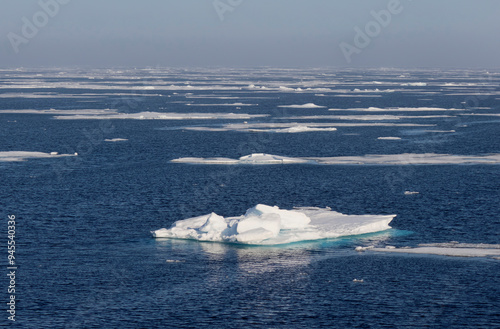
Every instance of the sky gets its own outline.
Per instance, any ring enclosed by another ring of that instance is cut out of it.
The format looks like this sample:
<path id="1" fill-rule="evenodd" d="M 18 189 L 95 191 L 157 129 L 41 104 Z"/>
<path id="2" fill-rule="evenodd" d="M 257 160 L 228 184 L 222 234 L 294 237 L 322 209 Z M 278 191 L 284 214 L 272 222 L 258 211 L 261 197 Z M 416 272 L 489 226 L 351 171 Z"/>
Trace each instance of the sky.
<path id="1" fill-rule="evenodd" d="M 500 18 L 500 0 L 224 0 L 0 0 L 0 67 L 191 67 L 353 67 L 452 68 L 500 68 Z"/>

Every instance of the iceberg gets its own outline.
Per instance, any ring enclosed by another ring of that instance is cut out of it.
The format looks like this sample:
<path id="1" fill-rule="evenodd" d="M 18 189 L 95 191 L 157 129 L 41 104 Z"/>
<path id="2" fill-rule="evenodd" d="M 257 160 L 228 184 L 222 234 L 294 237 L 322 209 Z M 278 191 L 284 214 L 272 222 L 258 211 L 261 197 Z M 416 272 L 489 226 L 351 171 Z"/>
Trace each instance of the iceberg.
<path id="1" fill-rule="evenodd" d="M 287 210 L 274 206 L 260 204 L 248 209 L 244 215 L 233 217 L 223 217 L 213 213 L 177 221 L 169 229 L 163 228 L 151 232 L 154 238 L 189 239 L 193 240 L 258 245 L 275 245 L 306 241 L 372 233 L 390 229 L 389 224 L 396 215 L 347 215 L 333 211 L 329 208 L 307 207 L 299 207 L 292 210 Z"/>

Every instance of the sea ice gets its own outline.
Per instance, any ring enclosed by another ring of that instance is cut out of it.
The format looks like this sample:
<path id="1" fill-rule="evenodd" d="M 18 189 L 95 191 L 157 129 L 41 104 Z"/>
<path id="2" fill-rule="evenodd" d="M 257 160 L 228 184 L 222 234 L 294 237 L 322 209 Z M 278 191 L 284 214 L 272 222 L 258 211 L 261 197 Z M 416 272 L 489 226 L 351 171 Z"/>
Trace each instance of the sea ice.
<path id="1" fill-rule="evenodd" d="M 448 109 L 444 108 L 421 107 L 405 107 L 389 108 L 385 108 L 370 107 L 366 108 L 350 108 L 346 109 L 332 108 L 328 111 L 348 111 L 371 112 L 419 112 L 430 111 L 434 112 L 441 111 L 463 111 L 463 109 L 449 108 Z"/>
<path id="2" fill-rule="evenodd" d="M 399 137 L 393 137 L 387 136 L 389 137 L 379 137 L 376 139 L 381 140 L 401 140 L 401 138 Z"/>
<path id="3" fill-rule="evenodd" d="M 120 113 L 115 112 L 105 115 L 78 115 L 80 114 L 71 115 L 55 116 L 54 119 L 67 120 L 80 120 L 99 119 L 103 120 L 114 119 L 126 119 L 149 120 L 191 120 L 202 119 L 206 120 L 215 119 L 247 119 L 265 117 L 270 116 L 266 114 L 256 114 L 234 113 L 185 113 L 163 112 L 150 112 L 128 113 Z"/>
<path id="4" fill-rule="evenodd" d="M 325 108 L 325 106 L 320 106 L 313 103 L 305 103 L 307 104 L 299 105 L 280 105 L 277 107 L 290 108 L 306 109 L 317 108 Z"/>
<path id="5" fill-rule="evenodd" d="M 227 158 L 179 158 L 170 161 L 177 163 L 238 165 L 247 164 L 304 164 L 327 165 L 422 165 L 445 164 L 489 164 L 496 165 L 500 164 L 500 154 L 492 154 L 479 156 L 471 155 L 458 155 L 429 153 L 419 154 L 402 154 L 351 156 L 327 157 L 287 157 L 260 153 L 256 153 L 235 159 Z"/>
<path id="6" fill-rule="evenodd" d="M 247 132 L 270 133 L 295 133 L 308 132 L 331 131 L 337 130 L 337 127 L 433 127 L 437 125 L 433 124 L 402 123 L 386 122 L 373 122 L 365 121 L 363 122 L 350 122 L 328 123 L 321 123 L 307 122 L 303 123 L 293 122 L 267 122 L 224 124 L 220 126 L 209 126 L 186 126 L 174 128 L 170 127 L 164 128 L 168 130 L 177 129 L 197 131 L 218 132 L 228 131 Z M 316 117 L 312 119 L 320 119 L 322 118 Z"/>
<path id="7" fill-rule="evenodd" d="M 128 141 L 128 139 L 120 138 L 114 138 L 110 139 L 106 139 L 103 141 L 108 142 L 117 142 Z"/>
<path id="8" fill-rule="evenodd" d="M 214 213 L 178 221 L 174 223 L 170 229 L 163 228 L 152 232 L 154 238 L 192 239 L 202 241 L 226 242 L 259 245 L 275 245 L 303 241 L 314 240 L 378 232 L 390 229 L 389 224 L 396 215 L 346 215 L 333 211 L 329 208 L 303 207 L 286 210 L 265 205 L 259 204 L 247 210 L 245 215 L 225 218 Z"/>
<path id="9" fill-rule="evenodd" d="M 71 156 L 75 156 L 78 154 L 60 154 L 57 152 L 52 152 L 48 153 L 40 152 L 18 151 L 0 151 L 0 162 L 12 162 L 23 161 L 30 158 L 51 158 Z"/>
<path id="10" fill-rule="evenodd" d="M 496 259 L 500 256 L 500 245 L 474 244 L 443 243 L 445 244 L 423 244 L 413 248 L 408 247 L 396 248 L 370 248 L 369 250 L 380 252 L 407 253 L 416 254 L 426 254 L 461 257 L 492 257 Z"/>

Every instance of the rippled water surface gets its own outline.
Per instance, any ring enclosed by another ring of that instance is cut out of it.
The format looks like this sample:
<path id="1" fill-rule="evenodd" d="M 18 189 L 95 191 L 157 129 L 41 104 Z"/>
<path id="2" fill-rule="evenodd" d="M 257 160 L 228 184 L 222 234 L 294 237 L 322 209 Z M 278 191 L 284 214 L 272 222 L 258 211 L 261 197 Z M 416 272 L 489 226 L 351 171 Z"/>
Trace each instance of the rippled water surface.
<path id="1" fill-rule="evenodd" d="M 261 165 L 257 166 L 195 165 L 169 162 L 180 157 L 239 157 L 256 152 L 295 157 L 360 156 L 370 154 L 430 153 L 477 156 L 500 153 L 498 114 L 498 73 L 474 71 L 378 71 L 280 70 L 155 70 L 90 71 L 58 70 L 0 71 L 0 151 L 30 151 L 80 155 L 71 157 L 52 157 L 15 162 L 0 161 L 0 201 L 6 237 L 8 215 L 16 214 L 16 326 L 22 328 L 500 328 L 500 261 L 491 257 L 462 257 L 356 252 L 355 246 L 416 246 L 421 243 L 455 242 L 499 244 L 500 214 L 498 207 L 500 180 L 499 164 L 466 164 L 417 165 L 410 163 L 399 165 Z M 150 231 L 170 226 L 177 220 L 213 212 L 223 216 L 237 216 L 259 203 L 290 209 L 299 206 L 329 207 L 344 214 L 397 214 L 390 230 L 373 234 L 265 247 L 152 238 Z M 181 120 L 87 119 L 61 120 L 39 110 L 62 110 L 116 109 L 116 113 L 158 112 L 264 114 L 269 116 L 244 119 L 185 119 Z M 337 131 L 290 133 L 205 129 L 220 128 L 229 123 L 264 123 L 331 124 Z M 383 120 L 308 118 L 298 116 L 375 115 L 407 116 Z M 300 105 L 312 102 L 325 108 L 286 108 L 279 105 Z M 386 109 L 383 113 L 351 110 L 371 107 Z M 400 137 L 400 140 L 381 140 L 377 137 Z M 426 86 L 407 86 L 416 82 L 426 82 Z M 4 302 L 10 297 L 2 287 Z M 9 286 L 5 274 L 1 286 Z M 8 324 L 6 311 L 1 323 Z M 421 108 L 410 112 L 399 108 Z M 126 141 L 104 141 L 120 137 Z M 21 113 L 28 108 L 38 113 Z"/>

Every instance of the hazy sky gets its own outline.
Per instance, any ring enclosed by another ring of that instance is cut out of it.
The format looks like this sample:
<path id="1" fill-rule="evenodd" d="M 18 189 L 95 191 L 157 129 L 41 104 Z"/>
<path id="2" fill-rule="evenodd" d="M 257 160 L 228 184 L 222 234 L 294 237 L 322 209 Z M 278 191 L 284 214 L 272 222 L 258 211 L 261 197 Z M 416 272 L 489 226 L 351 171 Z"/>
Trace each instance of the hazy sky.
<path id="1" fill-rule="evenodd" d="M 500 1 L 494 0 L 237 0 L 6 0 L 0 0 L 0 67 L 69 66 L 91 66 L 95 67 L 126 66 L 140 67 L 151 66 L 271 66 L 314 67 L 322 66 L 379 67 L 499 67 L 500 51 Z"/>

